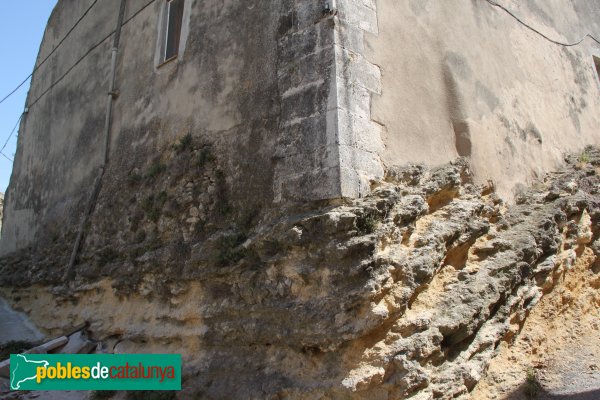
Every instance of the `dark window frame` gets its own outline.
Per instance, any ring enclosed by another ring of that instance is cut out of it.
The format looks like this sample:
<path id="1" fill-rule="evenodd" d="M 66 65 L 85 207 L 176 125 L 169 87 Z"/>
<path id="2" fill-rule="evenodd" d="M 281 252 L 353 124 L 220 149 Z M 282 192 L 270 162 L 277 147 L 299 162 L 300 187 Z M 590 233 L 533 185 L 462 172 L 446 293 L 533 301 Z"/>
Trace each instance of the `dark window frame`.
<path id="1" fill-rule="evenodd" d="M 162 44 L 161 64 L 177 58 L 179 54 L 179 49 L 181 38 L 185 0 L 166 0 L 164 28 L 164 32 L 162 40 Z"/>

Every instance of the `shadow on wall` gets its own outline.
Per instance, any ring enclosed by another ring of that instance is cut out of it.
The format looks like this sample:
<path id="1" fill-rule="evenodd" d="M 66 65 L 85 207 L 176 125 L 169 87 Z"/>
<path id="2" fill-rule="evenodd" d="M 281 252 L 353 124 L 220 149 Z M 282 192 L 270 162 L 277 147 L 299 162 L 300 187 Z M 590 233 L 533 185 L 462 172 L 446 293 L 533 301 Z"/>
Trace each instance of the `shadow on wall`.
<path id="1" fill-rule="evenodd" d="M 532 383 L 525 382 L 517 389 L 506 397 L 505 400 L 581 400 L 600 400 L 600 389 L 581 389 L 581 391 L 577 393 L 567 394 L 554 394 L 539 386 L 533 388 Z M 585 376 L 582 376 L 582 381 L 585 381 Z"/>
<path id="2" fill-rule="evenodd" d="M 453 73 L 447 62 L 442 67 L 442 71 L 446 95 L 446 105 L 448 114 L 451 120 L 452 126 L 455 136 L 455 145 L 458 155 L 462 157 L 470 157 L 472 152 L 471 133 L 463 108 L 463 100 Z"/>

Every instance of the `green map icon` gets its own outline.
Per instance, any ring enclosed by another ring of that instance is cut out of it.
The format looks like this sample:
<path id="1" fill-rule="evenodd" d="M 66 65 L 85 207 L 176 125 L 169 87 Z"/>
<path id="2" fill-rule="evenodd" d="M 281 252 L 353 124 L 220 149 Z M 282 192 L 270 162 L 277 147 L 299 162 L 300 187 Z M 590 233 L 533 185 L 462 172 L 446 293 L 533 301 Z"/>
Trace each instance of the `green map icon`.
<path id="1" fill-rule="evenodd" d="M 28 359 L 27 355 L 19 354 L 11 354 L 10 358 L 11 368 L 10 385 L 12 390 L 19 390 L 22 383 L 31 380 L 35 380 L 37 376 L 37 367 L 47 367 L 50 362 L 43 360 L 39 361 Z"/>
<path id="2" fill-rule="evenodd" d="M 10 390 L 44 390 L 48 391 L 61 390 L 181 390 L 181 355 L 177 354 L 26 354 L 10 354 Z"/>

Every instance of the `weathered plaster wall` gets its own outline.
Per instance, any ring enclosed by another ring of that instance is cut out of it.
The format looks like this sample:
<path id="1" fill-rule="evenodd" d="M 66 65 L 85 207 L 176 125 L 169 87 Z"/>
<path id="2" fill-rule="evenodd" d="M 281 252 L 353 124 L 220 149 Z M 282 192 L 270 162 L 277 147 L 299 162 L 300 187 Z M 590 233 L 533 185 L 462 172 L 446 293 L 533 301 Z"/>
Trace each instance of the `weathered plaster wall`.
<path id="1" fill-rule="evenodd" d="M 164 150 L 189 133 L 210 146 L 220 160 L 231 202 L 261 208 L 274 202 L 325 199 L 341 196 L 335 125 L 326 118 L 334 83 L 332 21 L 322 16 L 322 3 L 307 0 L 275 2 L 252 1 L 238 2 L 218 2 L 186 1 L 182 44 L 178 59 L 157 68 L 156 54 L 162 3 L 145 0 L 128 0 L 118 56 L 116 83 L 120 96 L 115 100 L 111 133 L 110 156 L 99 203 L 109 203 L 133 174 L 143 174 Z M 27 103 L 31 108 L 22 123 L 13 175 L 7 196 L 6 228 L 0 246 L 0 255 L 74 231 L 103 158 L 103 129 L 112 40 L 110 33 L 115 28 L 120 0 L 111 0 L 96 4 L 56 53 L 34 75 Z M 92 1 L 61 0 L 50 18 L 37 62 L 44 58 L 90 5 Z M 104 37 L 107 37 L 34 105 L 35 100 L 75 64 L 77 60 Z M 115 224 L 127 219 L 122 210 L 112 212 Z"/>
<path id="2" fill-rule="evenodd" d="M 107 40 L 75 67 L 74 71 L 35 102 L 44 92 L 48 90 L 85 51 L 113 29 L 116 23 L 116 17 L 111 7 L 94 7 L 83 24 L 63 44 L 61 48 L 33 76 L 27 102 L 30 107 L 29 113 L 25 115 L 20 126 L 17 149 L 11 180 L 6 193 L 4 226 L 0 249 L 2 253 L 26 246 L 32 242 L 39 231 L 43 231 L 49 236 L 74 222 L 75 213 L 85 198 L 85 190 L 93 180 L 94 168 L 101 162 L 102 138 L 102 129 L 109 63 L 107 59 L 111 45 Z M 48 23 L 38 57 L 38 62 L 45 58 L 92 2 L 71 0 L 55 8 Z M 118 7 L 117 0 L 111 0 L 109 5 Z"/>
<path id="3" fill-rule="evenodd" d="M 0 193 L 0 237 L 1 235 L 2 221 L 3 217 L 4 201 L 4 194 L 2 193 Z"/>
<path id="4" fill-rule="evenodd" d="M 143 172 L 154 158 L 188 133 L 212 145 L 214 152 L 225 162 L 222 167 L 235 199 L 246 198 L 248 193 L 252 193 L 251 202 L 268 202 L 272 197 L 272 155 L 278 134 L 279 110 L 276 63 L 264 63 L 262 57 L 277 60 L 276 34 L 281 5 L 269 2 L 254 2 L 250 3 L 188 1 L 189 31 L 184 51 L 177 60 L 155 68 L 155 44 L 159 26 L 160 6 L 154 5 L 123 28 L 117 79 L 121 95 L 115 105 L 111 157 L 108 180 L 116 191 L 119 185 L 136 168 Z M 128 14 L 138 9 L 146 2 L 129 0 Z"/>
<path id="5" fill-rule="evenodd" d="M 229 2 L 187 1 L 180 57 L 158 68 L 157 54 L 162 2 L 128 0 L 117 65 L 117 88 L 121 94 L 114 105 L 109 162 L 99 202 L 109 203 L 132 176 L 146 173 L 168 148 L 189 133 L 215 151 L 233 206 L 263 209 L 279 204 L 365 195 L 389 166 L 415 161 L 437 164 L 462 156 L 470 158 L 477 182 L 493 179 L 501 195 L 510 198 L 518 183 L 527 183 L 560 162 L 564 151 L 580 149 L 587 143 L 598 143 L 598 83 L 590 53 L 600 51 L 589 38 L 578 46 L 566 48 L 547 42 L 486 1 L 447 2 L 374 0 L 337 0 L 333 14 L 323 14 L 324 2 L 308 0 Z M 0 254 L 73 233 L 102 160 L 103 127 L 113 28 L 116 23 L 119 0 L 98 3 L 56 53 L 34 75 L 28 101 L 30 112 L 23 118 L 12 181 L 7 194 L 5 225 Z M 576 40 L 587 32 L 598 32 L 598 9 L 591 1 L 553 2 L 505 3 L 525 19 L 551 36 L 568 41 Z M 43 60 L 92 2 L 61 0 L 50 19 L 38 60 Z M 128 218 L 123 210 L 111 212 L 116 227 Z"/>
<path id="6" fill-rule="evenodd" d="M 371 118 L 385 126 L 384 140 L 385 150 L 378 152 L 387 166 L 413 161 L 435 164 L 463 156 L 470 157 L 476 180 L 480 182 L 492 179 L 503 196 L 510 198 L 518 183 L 530 183 L 533 178 L 555 167 L 566 151 L 574 151 L 589 143 L 600 143 L 598 110 L 600 105 L 599 84 L 593 65 L 592 52 L 599 53 L 600 47 L 588 38 L 580 45 L 568 48 L 554 44 L 527 29 L 503 11 L 485 1 L 377 0 L 378 32 L 369 32 L 366 45 L 367 59 L 381 68 L 383 92 L 372 96 Z M 600 8 L 595 1 L 504 1 L 498 1 L 535 28 L 558 40 L 574 43 L 588 32 L 600 39 Z"/>

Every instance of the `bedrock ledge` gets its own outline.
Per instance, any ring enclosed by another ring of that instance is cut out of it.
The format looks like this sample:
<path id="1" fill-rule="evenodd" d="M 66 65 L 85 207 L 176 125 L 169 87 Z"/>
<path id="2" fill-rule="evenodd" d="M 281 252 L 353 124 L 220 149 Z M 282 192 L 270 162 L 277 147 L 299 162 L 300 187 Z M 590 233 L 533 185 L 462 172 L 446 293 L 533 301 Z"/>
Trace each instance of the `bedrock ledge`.
<path id="1" fill-rule="evenodd" d="M 313 204 L 305 209 L 265 210 L 247 224 L 230 225 L 204 234 L 200 239 L 176 240 L 165 233 L 140 250 L 137 244 L 114 241 L 111 248 L 87 246 L 73 281 L 64 284 L 59 261 L 48 268 L 54 252 L 37 250 L 12 254 L 0 260 L 0 293 L 17 309 L 27 312 L 36 324 L 50 333 L 87 320 L 93 337 L 104 342 L 108 351 L 178 352 L 184 354 L 185 396 L 194 393 L 203 398 L 239 398 L 432 399 L 467 398 L 486 371 L 500 344 L 514 339 L 538 302 L 558 286 L 562 277 L 586 254 L 587 267 L 597 274 L 600 249 L 600 150 L 588 146 L 582 154 L 567 156 L 563 167 L 516 196 L 516 204 L 504 204 L 491 187 L 472 184 L 468 164 L 462 159 L 434 169 L 415 164 L 387 169 L 385 178 L 373 185 L 371 194 L 361 199 Z M 168 217 L 158 216 L 159 224 L 169 227 Z"/>

